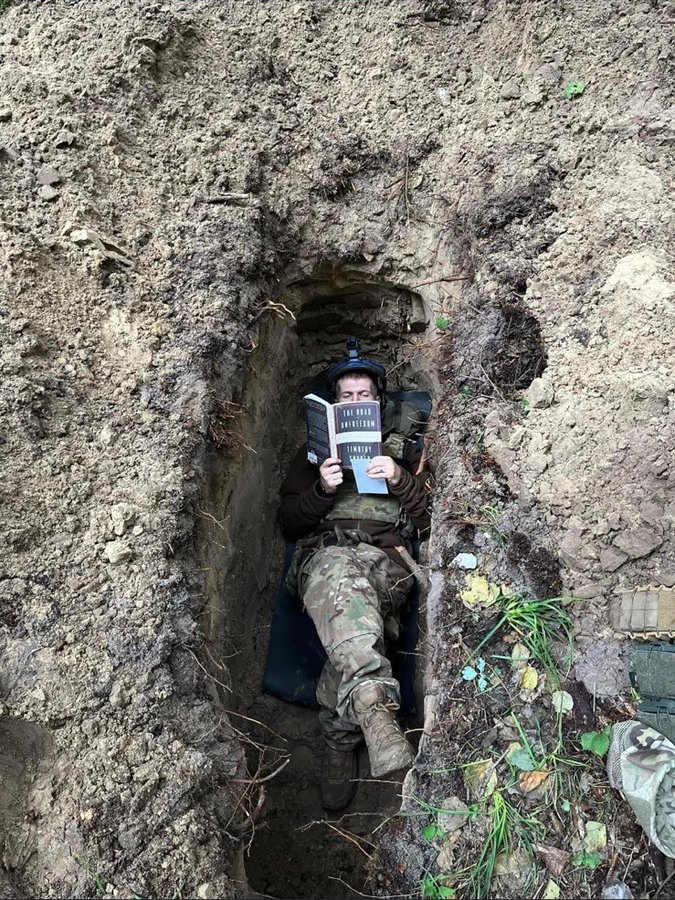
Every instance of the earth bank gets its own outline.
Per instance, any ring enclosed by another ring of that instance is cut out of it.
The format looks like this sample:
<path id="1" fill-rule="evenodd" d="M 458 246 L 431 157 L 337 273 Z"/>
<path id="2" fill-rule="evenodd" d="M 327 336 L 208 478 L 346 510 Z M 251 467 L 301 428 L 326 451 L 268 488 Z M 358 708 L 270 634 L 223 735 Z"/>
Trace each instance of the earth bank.
<path id="1" fill-rule="evenodd" d="M 567 2 L 296 2 L 34 3 L 18 0 L 0 12 L 1 379 L 0 674 L 3 802 L 14 811 L 1 830 L 6 896 L 251 896 L 243 861 L 260 795 L 249 783 L 275 769 L 268 757 L 257 774 L 245 752 L 259 727 L 243 718 L 258 692 L 258 671 L 247 664 L 263 647 L 239 639 L 265 627 L 265 604 L 242 607 L 251 597 L 268 597 L 279 561 L 256 565 L 274 536 L 275 492 L 292 440 L 288 418 L 303 369 L 338 349 L 334 297 L 377 298 L 400 316 L 373 341 L 405 380 L 423 377 L 435 395 L 436 415 L 429 441 L 435 482 L 434 525 L 427 560 L 434 581 L 427 608 L 426 716 L 418 766 L 403 793 L 437 803 L 461 787 L 427 772 L 473 756 L 478 744 L 457 703 L 457 635 L 475 647 L 450 563 L 458 551 L 475 551 L 483 574 L 534 596 L 577 595 L 575 676 L 595 698 L 629 714 L 623 648 L 608 624 L 607 605 L 616 589 L 649 582 L 675 583 L 673 479 L 673 113 L 672 4 L 606 0 L 586 9 Z M 369 893 L 415 892 L 436 863 L 410 818 L 379 830 Z M 636 838 L 625 815 L 614 830 L 600 876 Z M 298 356 L 294 314 L 311 333 L 328 336 L 318 356 Z M 237 507 L 259 509 L 260 528 L 237 531 Z M 624 875 L 637 893 L 653 874 L 648 862 Z M 289 407 L 275 406 L 275 379 L 287 386 Z M 565 99 L 569 81 L 584 81 L 584 93 Z M 331 861 L 318 853 L 304 880 Z"/>

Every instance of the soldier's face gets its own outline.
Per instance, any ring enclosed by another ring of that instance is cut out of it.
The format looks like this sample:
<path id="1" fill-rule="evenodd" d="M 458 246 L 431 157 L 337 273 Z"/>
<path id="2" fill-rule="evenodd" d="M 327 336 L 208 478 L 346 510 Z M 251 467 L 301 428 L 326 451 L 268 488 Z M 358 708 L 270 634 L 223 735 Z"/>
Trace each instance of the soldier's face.
<path id="1" fill-rule="evenodd" d="M 377 400 L 378 398 L 375 386 L 372 380 L 367 376 L 354 375 L 356 376 L 345 376 L 338 381 L 336 402 L 352 402 L 370 400 Z"/>

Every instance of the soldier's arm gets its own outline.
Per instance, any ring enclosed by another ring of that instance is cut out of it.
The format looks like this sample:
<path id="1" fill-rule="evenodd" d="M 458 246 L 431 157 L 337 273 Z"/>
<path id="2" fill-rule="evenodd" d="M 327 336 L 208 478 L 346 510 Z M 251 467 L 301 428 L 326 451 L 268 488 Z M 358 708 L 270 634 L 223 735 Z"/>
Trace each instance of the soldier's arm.
<path id="1" fill-rule="evenodd" d="M 283 534 L 289 540 L 296 540 L 311 533 L 332 507 L 335 498 L 322 490 L 317 467 L 308 461 L 306 455 L 306 447 L 302 447 L 296 454 L 281 489 L 280 523 Z"/>

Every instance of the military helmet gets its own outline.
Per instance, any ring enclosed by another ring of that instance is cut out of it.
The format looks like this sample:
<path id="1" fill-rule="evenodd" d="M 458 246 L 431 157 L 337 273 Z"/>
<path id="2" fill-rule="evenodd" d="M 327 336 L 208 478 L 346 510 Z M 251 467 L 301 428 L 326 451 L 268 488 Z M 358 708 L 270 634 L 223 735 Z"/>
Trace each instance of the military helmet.
<path id="1" fill-rule="evenodd" d="M 367 375 L 374 381 L 381 403 L 384 403 L 386 388 L 386 370 L 382 365 L 372 360 L 361 357 L 360 352 L 360 341 L 355 337 L 346 338 L 346 358 L 335 363 L 327 370 L 324 376 L 334 397 L 337 380 L 347 375 Z"/>

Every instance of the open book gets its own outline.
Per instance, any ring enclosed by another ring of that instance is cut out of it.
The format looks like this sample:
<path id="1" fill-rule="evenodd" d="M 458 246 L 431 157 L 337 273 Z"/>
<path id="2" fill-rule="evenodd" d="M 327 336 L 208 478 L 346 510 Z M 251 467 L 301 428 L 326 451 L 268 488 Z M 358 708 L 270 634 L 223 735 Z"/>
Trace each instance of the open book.
<path id="1" fill-rule="evenodd" d="M 353 469 L 353 460 L 368 460 L 381 454 L 382 442 L 380 408 L 380 401 L 362 401 L 331 404 L 314 394 L 309 394 L 304 397 L 307 423 L 307 456 L 310 462 L 320 465 L 329 457 L 339 457 L 343 468 Z"/>

